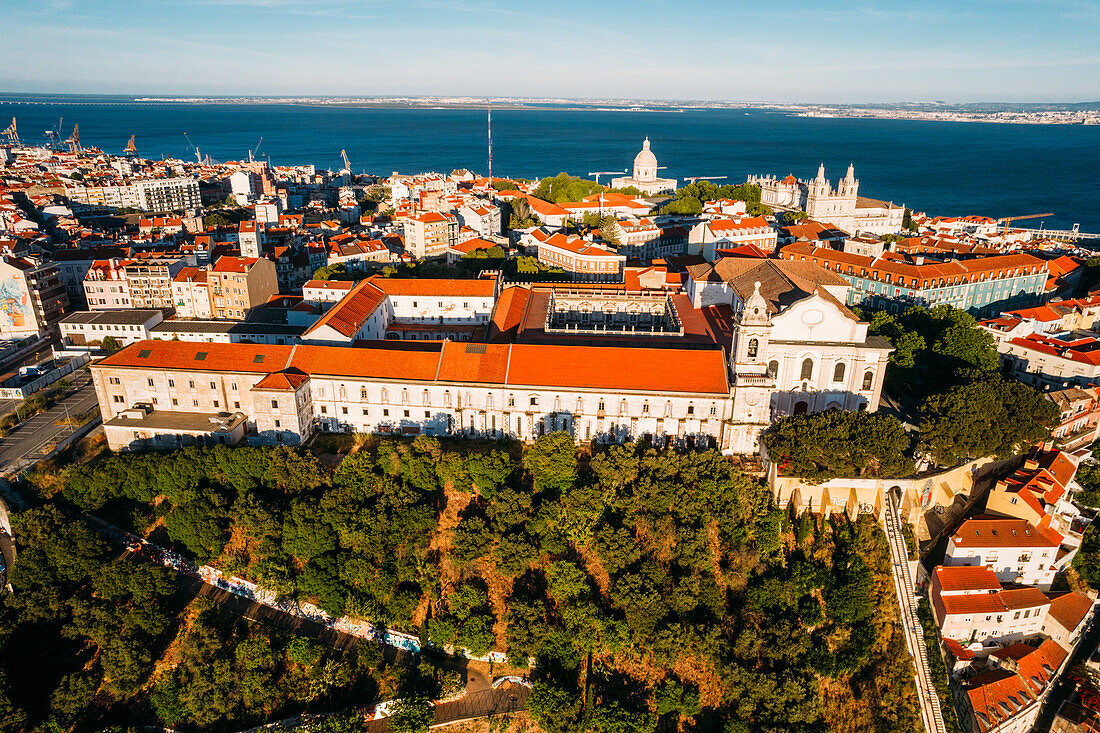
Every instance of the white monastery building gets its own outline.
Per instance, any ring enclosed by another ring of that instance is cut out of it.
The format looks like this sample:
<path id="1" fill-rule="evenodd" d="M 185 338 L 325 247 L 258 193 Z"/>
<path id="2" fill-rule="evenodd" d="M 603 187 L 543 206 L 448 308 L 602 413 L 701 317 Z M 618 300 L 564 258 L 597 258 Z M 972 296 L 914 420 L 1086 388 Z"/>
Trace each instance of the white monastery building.
<path id="1" fill-rule="evenodd" d="M 746 182 L 759 185 L 761 189 L 761 203 L 777 210 L 805 211 L 812 220 L 829 223 L 851 233 L 891 234 L 901 230 L 904 213 L 904 206 L 858 196 L 859 180 L 855 178 L 853 165 L 849 166 L 846 174 L 835 189 L 825 177 L 824 165 L 822 163 L 814 180 L 796 179 L 792 174 L 781 180 L 773 176 L 749 176 Z"/>
<path id="2" fill-rule="evenodd" d="M 877 410 L 889 346 L 883 339 L 867 336 L 867 326 L 842 304 L 848 283 L 836 274 L 806 262 L 731 258 L 691 267 L 685 293 L 678 282 L 669 290 L 631 293 L 622 286 L 593 283 L 592 299 L 578 290 L 539 296 L 522 288 L 509 288 L 503 299 L 496 279 L 450 280 L 371 278 L 354 286 L 292 345 L 142 341 L 97 362 L 91 368 L 112 449 L 168 447 L 192 440 L 298 444 L 317 431 L 510 437 L 526 441 L 562 429 L 579 441 L 615 442 L 646 437 L 658 443 L 713 445 L 731 453 L 756 453 L 761 433 L 779 416 L 827 410 Z M 484 338 L 512 331 L 507 325 L 516 319 L 539 327 L 538 343 Z M 586 302 L 622 301 L 623 311 L 601 320 L 583 317 Z M 631 308 L 643 301 L 649 315 L 633 319 Z M 568 321 L 575 304 L 579 321 Z"/>

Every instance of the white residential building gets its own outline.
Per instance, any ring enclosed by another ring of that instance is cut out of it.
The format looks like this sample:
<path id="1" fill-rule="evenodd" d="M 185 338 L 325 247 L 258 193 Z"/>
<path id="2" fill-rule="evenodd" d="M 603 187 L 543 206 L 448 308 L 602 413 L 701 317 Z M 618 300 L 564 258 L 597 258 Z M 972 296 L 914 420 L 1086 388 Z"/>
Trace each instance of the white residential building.
<path id="1" fill-rule="evenodd" d="M 1062 538 L 1049 530 L 1035 527 L 1025 520 L 1016 518 L 980 517 L 964 521 L 949 539 L 944 561 L 944 565 L 982 565 L 994 571 L 1000 582 L 1033 586 L 1045 591 L 1050 588 L 1057 570 L 1055 564 Z"/>

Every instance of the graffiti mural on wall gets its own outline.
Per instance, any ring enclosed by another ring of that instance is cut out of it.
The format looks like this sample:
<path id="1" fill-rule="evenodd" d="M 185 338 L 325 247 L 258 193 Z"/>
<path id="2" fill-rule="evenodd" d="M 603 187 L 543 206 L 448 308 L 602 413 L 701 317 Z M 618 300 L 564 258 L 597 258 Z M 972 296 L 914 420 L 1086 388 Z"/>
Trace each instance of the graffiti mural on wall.
<path id="1" fill-rule="evenodd" d="M 0 279 L 0 330 L 11 331 L 18 331 L 35 328 L 35 320 L 31 303 L 21 281 L 17 275 L 12 277 Z"/>

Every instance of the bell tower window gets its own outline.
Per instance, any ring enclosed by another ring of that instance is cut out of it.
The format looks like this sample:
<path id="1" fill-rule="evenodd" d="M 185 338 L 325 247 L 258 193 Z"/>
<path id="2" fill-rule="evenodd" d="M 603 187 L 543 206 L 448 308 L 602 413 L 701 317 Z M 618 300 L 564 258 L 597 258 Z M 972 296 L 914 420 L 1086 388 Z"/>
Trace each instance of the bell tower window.
<path id="1" fill-rule="evenodd" d="M 759 344 L 758 339 L 754 338 L 749 340 L 747 348 L 747 355 L 749 359 L 755 360 L 757 356 Z"/>

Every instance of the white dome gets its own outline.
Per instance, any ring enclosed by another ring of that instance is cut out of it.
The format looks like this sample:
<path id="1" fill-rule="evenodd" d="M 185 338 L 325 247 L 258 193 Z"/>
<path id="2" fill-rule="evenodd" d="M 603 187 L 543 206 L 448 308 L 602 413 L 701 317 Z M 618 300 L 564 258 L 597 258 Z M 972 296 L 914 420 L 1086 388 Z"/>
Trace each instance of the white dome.
<path id="1" fill-rule="evenodd" d="M 657 161 L 650 149 L 650 143 L 647 137 L 644 141 L 642 150 L 637 155 L 634 160 L 634 164 L 635 168 L 642 167 L 657 167 Z"/>

